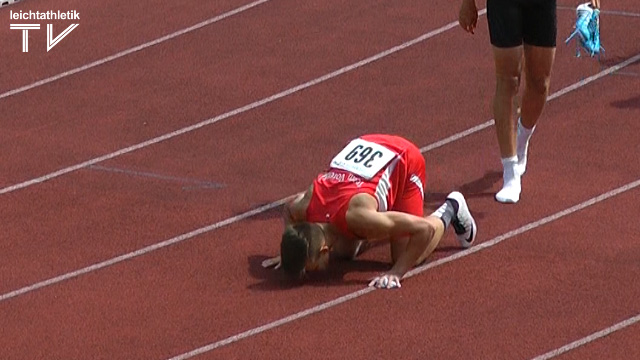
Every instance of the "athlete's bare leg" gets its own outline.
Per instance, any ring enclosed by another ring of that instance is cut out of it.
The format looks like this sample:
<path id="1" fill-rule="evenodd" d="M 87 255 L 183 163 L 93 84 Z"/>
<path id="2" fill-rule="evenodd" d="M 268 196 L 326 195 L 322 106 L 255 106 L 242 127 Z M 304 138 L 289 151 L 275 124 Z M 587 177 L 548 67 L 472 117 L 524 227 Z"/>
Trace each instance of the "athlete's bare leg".
<path id="1" fill-rule="evenodd" d="M 522 123 L 526 128 L 532 128 L 536 123 L 542 112 L 546 102 L 549 90 L 551 71 L 555 56 L 555 48 L 534 46 L 525 44 L 524 48 L 525 64 L 524 68 L 525 76 L 525 86 L 522 99 L 522 107 L 521 111 Z"/>
<path id="2" fill-rule="evenodd" d="M 521 117 L 518 126 L 516 145 L 516 151 L 518 159 L 518 172 L 522 175 L 526 172 L 527 153 L 529 141 L 545 105 L 549 91 L 551 71 L 555 56 L 555 48 L 534 46 L 525 44 L 524 48 L 525 64 L 524 69 L 526 82 L 522 99 Z"/>
<path id="3" fill-rule="evenodd" d="M 516 149 L 516 135 L 515 120 L 513 116 L 515 112 L 514 103 L 519 90 L 523 61 L 523 46 L 508 48 L 499 48 L 494 46 L 493 50 L 496 75 L 496 86 L 493 104 L 494 116 L 497 136 L 503 168 L 503 188 L 496 195 L 496 201 L 514 203 L 519 200 L 521 188 L 520 175 L 516 171 L 517 162 Z"/>

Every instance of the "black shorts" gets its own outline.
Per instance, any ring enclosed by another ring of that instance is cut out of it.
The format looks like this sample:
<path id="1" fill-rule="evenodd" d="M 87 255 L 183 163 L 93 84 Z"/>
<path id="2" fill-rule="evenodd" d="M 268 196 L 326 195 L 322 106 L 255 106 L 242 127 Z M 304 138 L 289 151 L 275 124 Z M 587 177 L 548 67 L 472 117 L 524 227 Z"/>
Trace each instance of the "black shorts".
<path id="1" fill-rule="evenodd" d="M 491 44 L 500 48 L 506 48 L 515 47 L 524 44 L 543 47 L 555 47 L 557 30 L 556 5 L 556 0 L 487 0 L 487 14 Z"/>

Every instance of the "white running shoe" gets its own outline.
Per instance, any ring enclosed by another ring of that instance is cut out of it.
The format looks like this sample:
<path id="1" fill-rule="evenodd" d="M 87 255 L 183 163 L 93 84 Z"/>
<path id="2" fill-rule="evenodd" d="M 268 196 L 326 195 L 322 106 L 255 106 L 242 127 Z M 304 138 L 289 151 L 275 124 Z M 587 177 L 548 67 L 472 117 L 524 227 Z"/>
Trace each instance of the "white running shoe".
<path id="1" fill-rule="evenodd" d="M 14 3 L 21 1 L 19 0 L 0 0 L 0 7 L 2 7 L 13 4 Z"/>
<path id="2" fill-rule="evenodd" d="M 447 198 L 455 201 L 458 205 L 455 216 L 452 220 L 451 223 L 454 228 L 458 241 L 463 248 L 469 248 L 473 243 L 477 234 L 477 226 L 475 221 L 469 210 L 468 206 L 464 197 L 460 192 L 454 191 L 449 194 Z"/>
<path id="3" fill-rule="evenodd" d="M 518 202 L 520 198 L 521 188 L 521 176 L 517 168 L 517 163 L 515 164 L 508 164 L 504 167 L 503 178 L 503 188 L 495 195 L 495 199 L 499 202 L 504 203 L 509 203 L 513 204 Z"/>

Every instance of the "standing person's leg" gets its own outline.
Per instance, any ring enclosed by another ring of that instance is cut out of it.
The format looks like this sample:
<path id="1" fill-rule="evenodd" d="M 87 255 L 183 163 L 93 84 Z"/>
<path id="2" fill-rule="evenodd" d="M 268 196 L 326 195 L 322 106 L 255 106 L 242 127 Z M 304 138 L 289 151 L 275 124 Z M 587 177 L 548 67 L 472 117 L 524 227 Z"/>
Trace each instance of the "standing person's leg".
<path id="1" fill-rule="evenodd" d="M 535 126 L 545 106 L 549 90 L 551 70 L 555 55 L 555 48 L 541 47 L 529 45 L 525 45 L 525 87 L 522 98 L 521 112 L 517 127 L 516 152 L 518 160 L 518 165 L 517 169 L 519 174 L 524 175 L 526 168 L 529 142 L 535 128 Z"/>
<path id="2" fill-rule="evenodd" d="M 524 68 L 525 76 L 525 87 L 522 99 L 521 117 L 518 123 L 517 140 L 518 172 L 522 175 L 526 171 L 527 151 L 530 138 L 546 103 L 549 90 L 551 71 L 555 56 L 555 51 L 557 31 L 556 6 L 556 0 L 543 0 L 531 5 L 524 20 L 524 48 L 525 64 Z"/>
<path id="3" fill-rule="evenodd" d="M 509 158 L 516 155 L 515 122 L 513 118 L 516 103 L 515 99 L 520 85 L 520 76 L 522 68 L 522 60 L 523 48 L 520 46 L 513 48 L 499 48 L 494 46 L 493 50 L 495 67 L 496 84 L 493 102 L 493 111 L 496 124 L 496 132 L 501 158 Z"/>
<path id="4" fill-rule="evenodd" d="M 514 203 L 519 200 L 521 188 L 520 175 L 516 170 L 517 165 L 515 120 L 513 116 L 515 111 L 514 104 L 519 88 L 523 62 L 522 31 L 522 20 L 523 16 L 519 2 L 512 0 L 487 0 L 487 14 L 491 41 L 494 56 L 496 80 L 496 85 L 493 103 L 493 109 L 497 136 L 503 168 L 503 187 L 496 195 L 496 200 L 501 202 Z"/>

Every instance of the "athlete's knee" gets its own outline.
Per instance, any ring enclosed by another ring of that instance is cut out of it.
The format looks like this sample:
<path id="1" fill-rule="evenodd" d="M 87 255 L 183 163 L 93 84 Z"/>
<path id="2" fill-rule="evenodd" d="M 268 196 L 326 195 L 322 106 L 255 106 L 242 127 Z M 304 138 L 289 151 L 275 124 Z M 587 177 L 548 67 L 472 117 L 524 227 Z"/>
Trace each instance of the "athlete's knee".
<path id="1" fill-rule="evenodd" d="M 550 76 L 544 75 L 538 76 L 535 75 L 531 76 L 527 76 L 525 87 L 526 91 L 530 92 L 537 95 L 543 96 L 547 96 L 550 86 Z"/>
<path id="2" fill-rule="evenodd" d="M 520 74 L 510 74 L 496 73 L 496 93 L 499 95 L 508 95 L 515 96 L 518 92 L 520 85 L 521 78 Z"/>
<path id="3" fill-rule="evenodd" d="M 526 64 L 524 68 L 525 78 L 525 89 L 530 92 L 536 94 L 545 94 L 549 91 L 551 71 L 555 55 L 555 48 L 532 46 L 525 46 L 525 52 Z"/>

